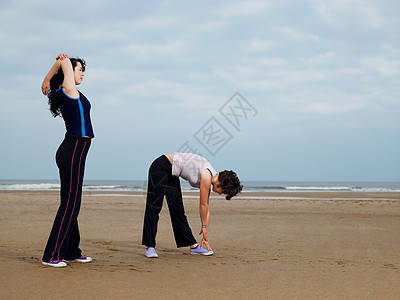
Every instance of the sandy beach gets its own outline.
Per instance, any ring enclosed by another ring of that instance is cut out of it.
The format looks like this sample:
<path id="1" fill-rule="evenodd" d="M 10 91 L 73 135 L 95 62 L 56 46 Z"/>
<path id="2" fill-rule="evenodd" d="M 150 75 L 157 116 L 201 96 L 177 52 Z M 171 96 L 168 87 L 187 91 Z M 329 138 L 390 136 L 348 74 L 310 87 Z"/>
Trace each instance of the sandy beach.
<path id="1" fill-rule="evenodd" d="M 190 255 L 187 248 L 176 249 L 166 203 L 161 214 L 157 239 L 158 259 L 149 259 L 144 256 L 144 248 L 141 244 L 142 225 L 145 200 L 142 192 L 84 192 L 79 220 L 81 235 L 81 247 L 85 255 L 93 257 L 94 261 L 88 264 L 71 263 L 65 268 L 59 269 L 41 266 L 41 257 L 59 202 L 58 191 L 0 191 L 0 299 L 153 299 L 181 299 L 191 297 L 203 299 L 398 299 L 400 294 L 400 193 L 313 192 L 245 193 L 229 201 L 216 197 L 211 197 L 210 243 L 215 253 L 210 257 Z M 200 226 L 197 193 L 186 192 L 184 199 L 186 213 L 195 236 L 200 242 Z"/>

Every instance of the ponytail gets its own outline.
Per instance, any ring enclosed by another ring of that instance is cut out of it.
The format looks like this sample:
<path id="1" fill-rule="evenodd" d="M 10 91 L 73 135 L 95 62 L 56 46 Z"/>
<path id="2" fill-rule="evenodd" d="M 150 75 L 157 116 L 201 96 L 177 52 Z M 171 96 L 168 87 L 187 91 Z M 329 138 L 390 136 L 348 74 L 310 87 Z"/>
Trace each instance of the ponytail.
<path id="1" fill-rule="evenodd" d="M 57 102 L 56 96 L 56 92 L 60 87 L 62 84 L 64 79 L 64 75 L 62 69 L 60 68 L 56 74 L 51 78 L 50 83 L 50 89 L 48 95 L 48 103 L 50 107 L 50 111 L 53 117 L 61 116 L 62 117 L 60 109 Z"/>

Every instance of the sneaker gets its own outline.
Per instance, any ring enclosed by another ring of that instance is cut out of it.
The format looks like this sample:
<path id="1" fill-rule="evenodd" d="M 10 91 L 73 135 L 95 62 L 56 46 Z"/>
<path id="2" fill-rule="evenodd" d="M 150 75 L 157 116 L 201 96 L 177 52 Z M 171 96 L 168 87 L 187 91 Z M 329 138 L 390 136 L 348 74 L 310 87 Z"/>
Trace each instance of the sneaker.
<path id="1" fill-rule="evenodd" d="M 48 262 L 42 261 L 42 263 L 43 265 L 55 267 L 66 267 L 67 265 L 66 263 L 60 260 L 52 260 Z"/>
<path id="2" fill-rule="evenodd" d="M 158 256 L 156 252 L 154 247 L 147 247 L 145 253 L 146 257 L 151 258 L 158 258 Z"/>
<path id="3" fill-rule="evenodd" d="M 73 260 L 65 260 L 63 261 L 72 262 L 76 262 L 87 263 L 92 262 L 93 259 L 90 257 L 89 257 L 82 256 L 78 258 Z"/>
<path id="4" fill-rule="evenodd" d="M 201 247 L 199 246 L 201 245 L 198 245 L 194 248 L 190 248 L 190 254 L 199 255 L 203 255 L 208 256 L 213 254 L 213 251 L 208 251 L 208 250 Z"/>

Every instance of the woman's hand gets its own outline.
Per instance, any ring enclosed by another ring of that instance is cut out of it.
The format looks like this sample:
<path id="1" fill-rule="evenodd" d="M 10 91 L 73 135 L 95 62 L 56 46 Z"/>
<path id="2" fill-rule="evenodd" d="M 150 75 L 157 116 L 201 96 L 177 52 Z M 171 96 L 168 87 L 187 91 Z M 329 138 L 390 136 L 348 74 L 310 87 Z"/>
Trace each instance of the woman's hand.
<path id="1" fill-rule="evenodd" d="M 210 247 L 209 240 L 208 229 L 206 228 L 202 228 L 199 234 L 199 235 L 203 234 L 203 236 L 202 241 L 200 246 L 203 247 L 204 244 L 206 246 L 208 251 L 212 251 L 212 248 Z"/>
<path id="2" fill-rule="evenodd" d="M 63 53 L 59 54 L 56 58 L 56 60 L 61 60 L 61 61 L 66 58 L 68 58 L 68 55 Z"/>
<path id="3" fill-rule="evenodd" d="M 43 82 L 41 87 L 42 91 L 43 94 L 46 95 L 47 95 L 48 91 L 49 91 L 50 83 L 50 79 L 46 79 L 48 78 L 46 77 Z"/>

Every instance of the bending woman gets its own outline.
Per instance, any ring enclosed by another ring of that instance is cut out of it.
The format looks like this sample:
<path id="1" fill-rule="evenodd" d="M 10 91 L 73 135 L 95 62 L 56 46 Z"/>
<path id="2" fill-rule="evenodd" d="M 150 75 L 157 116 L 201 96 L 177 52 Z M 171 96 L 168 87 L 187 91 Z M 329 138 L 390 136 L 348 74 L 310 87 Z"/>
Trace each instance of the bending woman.
<path id="1" fill-rule="evenodd" d="M 42 264 L 54 267 L 64 267 L 68 264 L 64 261 L 92 262 L 92 258 L 83 256 L 79 247 L 80 237 L 77 218 L 80 210 L 82 188 L 86 157 L 94 135 L 90 117 L 90 111 L 91 105 L 85 96 L 77 90 L 76 86 L 82 83 L 85 69 L 85 60 L 70 58 L 65 54 L 57 55 L 56 61 L 44 79 L 42 86 L 42 93 L 48 96 L 51 114 L 55 117 L 59 116 L 64 119 L 66 130 L 65 138 L 56 152 L 56 162 L 58 166 L 61 186 L 60 195 L 60 203 L 42 259 Z"/>
<path id="2" fill-rule="evenodd" d="M 147 198 L 144 220 L 142 244 L 146 246 L 145 256 L 152 258 L 158 257 L 155 249 L 156 243 L 155 241 L 159 216 L 162 207 L 164 195 L 166 196 L 175 239 L 177 247 L 181 247 L 190 246 L 190 254 L 211 255 L 214 254 L 209 243 L 209 233 L 208 235 L 210 217 L 209 206 L 210 187 L 212 186 L 212 190 L 220 195 L 225 193 L 227 201 L 242 190 L 242 186 L 235 172 L 231 171 L 223 171 L 218 174 L 206 159 L 196 154 L 175 152 L 177 153 L 163 155 L 156 159 L 149 168 Z M 202 241 L 200 245 L 197 244 L 187 220 L 184 209 L 180 184 L 179 177 L 181 177 L 189 182 L 191 186 L 195 187 L 200 189 L 200 212 Z M 208 249 L 203 248 L 204 244 Z"/>

